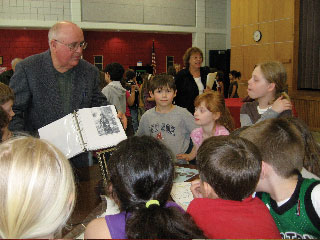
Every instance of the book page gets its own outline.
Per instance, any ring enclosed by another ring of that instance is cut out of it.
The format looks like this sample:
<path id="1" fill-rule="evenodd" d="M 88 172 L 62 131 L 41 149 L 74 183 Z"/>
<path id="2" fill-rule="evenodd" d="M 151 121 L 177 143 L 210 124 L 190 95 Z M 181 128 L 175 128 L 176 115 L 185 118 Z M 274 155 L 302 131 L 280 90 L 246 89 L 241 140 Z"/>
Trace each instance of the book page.
<path id="1" fill-rule="evenodd" d="M 217 72 L 213 73 L 209 73 L 207 76 L 207 80 L 206 84 L 211 90 L 212 88 L 217 74 Z"/>
<path id="2" fill-rule="evenodd" d="M 67 158 L 71 158 L 79 153 L 83 152 L 83 147 L 79 138 L 79 134 L 76 127 L 74 120 L 74 114 L 68 114 L 68 115 L 41 128 L 38 131 L 41 139 L 45 139 L 57 147 Z"/>
<path id="3" fill-rule="evenodd" d="M 80 109 L 78 112 L 78 118 L 81 129 L 82 136 L 86 145 L 87 150 L 94 150 L 103 149 L 117 145 L 121 141 L 127 138 L 119 118 L 117 117 L 117 113 L 115 108 L 112 104 L 107 106 Z"/>
<path id="4" fill-rule="evenodd" d="M 189 182 L 180 182 L 178 183 L 174 183 L 171 192 L 171 196 L 173 200 L 185 210 L 187 210 L 188 207 L 190 203 L 193 199 L 193 196 L 191 190 L 190 191 L 191 183 Z"/>

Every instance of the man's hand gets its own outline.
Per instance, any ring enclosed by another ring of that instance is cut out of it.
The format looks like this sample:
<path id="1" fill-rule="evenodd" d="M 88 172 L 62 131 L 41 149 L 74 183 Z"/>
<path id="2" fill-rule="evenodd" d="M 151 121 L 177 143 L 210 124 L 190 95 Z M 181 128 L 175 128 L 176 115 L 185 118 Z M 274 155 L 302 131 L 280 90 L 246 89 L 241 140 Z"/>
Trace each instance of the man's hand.
<path id="1" fill-rule="evenodd" d="M 123 112 L 118 112 L 117 116 L 120 120 L 122 124 L 124 129 L 128 128 L 127 127 L 127 119 L 125 115 L 126 114 L 121 113 Z"/>
<path id="2" fill-rule="evenodd" d="M 190 188 L 194 198 L 203 198 L 203 194 L 202 194 L 200 186 L 201 182 L 200 184 L 200 179 L 197 179 L 191 182 L 191 186 Z"/>

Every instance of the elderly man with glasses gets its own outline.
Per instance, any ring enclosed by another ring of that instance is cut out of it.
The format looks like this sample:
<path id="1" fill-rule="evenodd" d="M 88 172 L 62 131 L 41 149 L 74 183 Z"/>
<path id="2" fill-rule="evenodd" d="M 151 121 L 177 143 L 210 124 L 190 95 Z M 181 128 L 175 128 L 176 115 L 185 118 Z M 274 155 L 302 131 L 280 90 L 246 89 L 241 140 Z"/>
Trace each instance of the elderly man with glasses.
<path id="1" fill-rule="evenodd" d="M 98 69 L 93 65 L 82 59 L 82 54 L 87 45 L 84 39 L 83 31 L 75 24 L 71 22 L 59 22 L 52 26 L 48 33 L 49 45 L 49 49 L 45 52 L 31 56 L 23 60 L 16 66 L 16 70 L 11 80 L 10 85 L 15 94 L 15 102 L 13 108 L 15 115 L 10 125 L 10 129 L 16 131 L 24 131 L 36 135 L 38 129 L 56 120 L 61 118 L 77 109 L 101 106 L 109 104 L 105 96 L 100 92 L 99 87 L 100 78 Z M 88 162 L 88 157 L 86 153 L 85 155 L 79 155 L 70 161 L 75 165 L 79 167 L 86 166 Z M 119 113 L 119 117 L 123 120 L 124 125 L 126 125 L 126 119 L 123 113 Z"/>

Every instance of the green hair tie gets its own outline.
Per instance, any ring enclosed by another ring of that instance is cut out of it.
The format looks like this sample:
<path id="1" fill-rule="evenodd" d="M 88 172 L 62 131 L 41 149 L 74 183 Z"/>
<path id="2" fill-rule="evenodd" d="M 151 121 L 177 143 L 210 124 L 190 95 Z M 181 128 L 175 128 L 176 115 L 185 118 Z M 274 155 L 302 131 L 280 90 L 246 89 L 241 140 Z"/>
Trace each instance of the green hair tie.
<path id="1" fill-rule="evenodd" d="M 158 200 L 148 200 L 150 201 L 146 202 L 146 208 L 147 208 L 151 205 L 156 205 L 160 206 L 160 204 Z"/>

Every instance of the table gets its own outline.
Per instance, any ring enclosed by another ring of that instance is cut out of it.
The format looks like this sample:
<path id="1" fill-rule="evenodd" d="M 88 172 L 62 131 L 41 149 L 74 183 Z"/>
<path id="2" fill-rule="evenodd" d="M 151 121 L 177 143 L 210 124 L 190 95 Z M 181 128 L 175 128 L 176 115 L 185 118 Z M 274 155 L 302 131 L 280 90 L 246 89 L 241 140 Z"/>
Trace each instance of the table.
<path id="1" fill-rule="evenodd" d="M 228 98 L 226 99 L 225 100 L 225 104 L 228 108 L 232 117 L 233 117 L 235 125 L 235 128 L 237 128 L 241 127 L 240 118 L 240 111 L 242 104 L 243 106 L 242 98 Z"/>

